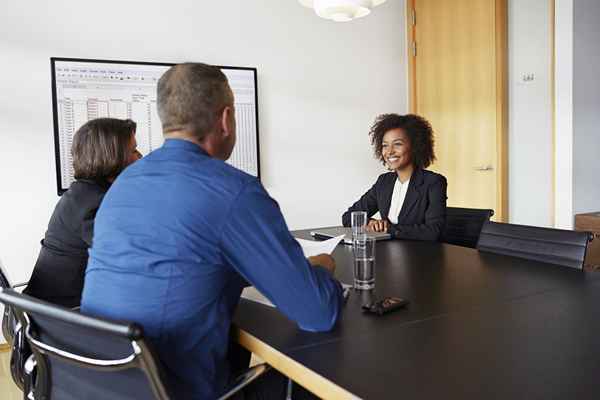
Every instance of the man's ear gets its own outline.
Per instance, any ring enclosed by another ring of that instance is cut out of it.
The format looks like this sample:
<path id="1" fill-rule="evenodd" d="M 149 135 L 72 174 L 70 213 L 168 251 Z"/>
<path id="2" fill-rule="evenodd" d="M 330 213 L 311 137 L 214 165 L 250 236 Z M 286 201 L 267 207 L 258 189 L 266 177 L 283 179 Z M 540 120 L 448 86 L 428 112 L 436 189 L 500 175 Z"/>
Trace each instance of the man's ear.
<path id="1" fill-rule="evenodd" d="M 231 135 L 232 134 L 232 130 L 231 121 L 233 117 L 234 109 L 230 106 L 225 106 L 221 114 L 220 121 L 220 125 L 221 130 L 223 133 L 223 137 L 227 137 Z"/>

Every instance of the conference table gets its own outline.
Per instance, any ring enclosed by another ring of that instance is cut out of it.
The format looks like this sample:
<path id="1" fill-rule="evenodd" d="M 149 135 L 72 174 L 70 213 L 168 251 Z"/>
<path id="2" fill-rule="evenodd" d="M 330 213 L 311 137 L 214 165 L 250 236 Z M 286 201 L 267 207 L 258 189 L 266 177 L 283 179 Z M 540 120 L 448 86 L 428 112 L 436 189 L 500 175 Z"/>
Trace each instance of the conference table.
<path id="1" fill-rule="evenodd" d="M 588 272 L 441 243 L 391 240 L 376 243 L 376 289 L 371 292 L 351 291 L 338 324 L 330 332 L 316 333 L 302 331 L 275 308 L 242 298 L 234 319 L 237 341 L 278 370 L 320 397 L 327 399 L 568 399 L 600 399 L 600 273 Z M 362 313 L 362 304 L 388 296 L 402 297 L 410 301 L 407 307 L 382 316 Z M 337 265 L 335 276 L 344 283 L 353 283 L 352 247 L 340 243 L 332 253 Z M 310 230 L 292 232 L 295 237 L 310 239 Z"/>

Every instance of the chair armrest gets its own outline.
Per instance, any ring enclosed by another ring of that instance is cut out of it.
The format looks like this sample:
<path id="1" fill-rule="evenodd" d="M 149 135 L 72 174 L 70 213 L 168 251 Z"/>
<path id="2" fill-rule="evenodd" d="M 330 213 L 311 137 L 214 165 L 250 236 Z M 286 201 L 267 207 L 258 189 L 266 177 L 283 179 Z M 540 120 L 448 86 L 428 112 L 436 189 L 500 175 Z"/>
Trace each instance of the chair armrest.
<path id="1" fill-rule="evenodd" d="M 225 400 L 229 398 L 255 380 L 271 368 L 266 364 L 260 364 L 248 369 L 246 372 L 245 372 L 238 376 L 234 382 L 230 386 L 229 390 L 222 396 L 217 400 Z"/>

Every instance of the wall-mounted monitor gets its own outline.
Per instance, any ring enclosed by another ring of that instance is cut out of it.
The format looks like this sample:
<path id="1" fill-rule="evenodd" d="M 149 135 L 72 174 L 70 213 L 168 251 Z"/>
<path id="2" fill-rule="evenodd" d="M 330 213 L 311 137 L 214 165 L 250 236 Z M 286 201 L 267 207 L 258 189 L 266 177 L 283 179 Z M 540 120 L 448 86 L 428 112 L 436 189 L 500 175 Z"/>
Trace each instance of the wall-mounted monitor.
<path id="1" fill-rule="evenodd" d="M 52 95 L 57 185 L 59 195 L 66 191 L 74 179 L 71 150 L 73 136 L 80 126 L 91 119 L 103 117 L 126 118 L 132 119 L 137 125 L 136 138 L 140 152 L 145 155 L 162 145 L 163 141 L 162 129 L 156 106 L 156 86 L 161 75 L 174 64 L 63 58 L 51 58 Z M 237 144 L 228 163 L 252 175 L 260 178 L 257 93 L 257 72 L 255 68 L 220 66 L 227 78 L 234 94 L 237 126 Z"/>

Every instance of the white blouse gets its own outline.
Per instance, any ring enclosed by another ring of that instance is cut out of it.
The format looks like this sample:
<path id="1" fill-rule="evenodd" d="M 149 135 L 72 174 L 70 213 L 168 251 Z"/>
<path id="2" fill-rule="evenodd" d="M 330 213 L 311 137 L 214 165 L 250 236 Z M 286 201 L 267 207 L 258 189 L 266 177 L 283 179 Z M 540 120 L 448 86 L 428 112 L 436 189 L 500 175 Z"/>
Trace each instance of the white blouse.
<path id="1" fill-rule="evenodd" d="M 398 217 L 403 205 L 406 195 L 408 187 L 410 182 L 410 178 L 405 182 L 403 183 L 397 178 L 395 183 L 391 200 L 390 209 L 388 215 L 389 221 L 393 224 L 398 224 Z"/>

